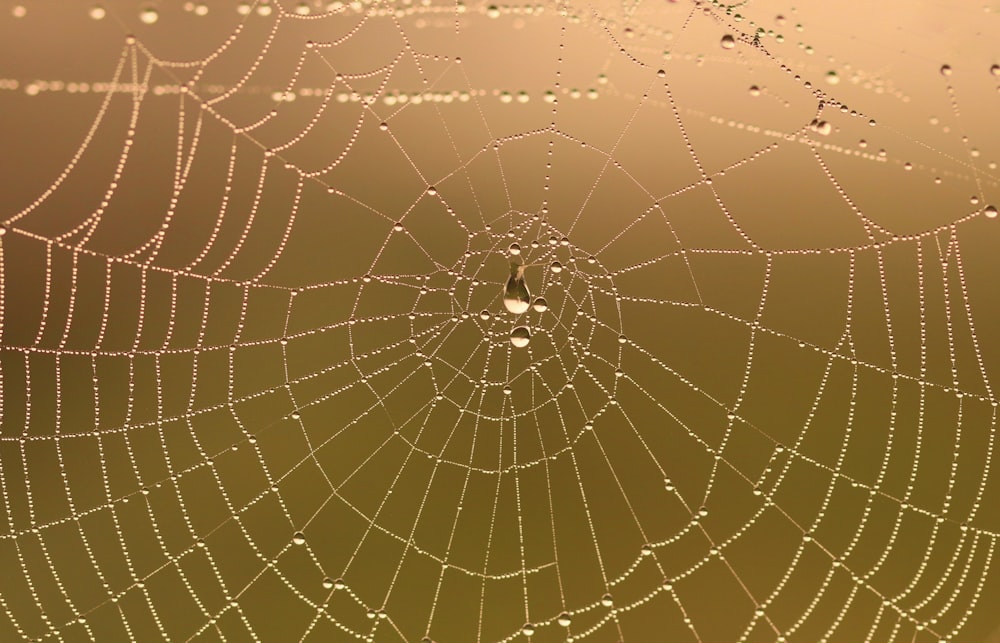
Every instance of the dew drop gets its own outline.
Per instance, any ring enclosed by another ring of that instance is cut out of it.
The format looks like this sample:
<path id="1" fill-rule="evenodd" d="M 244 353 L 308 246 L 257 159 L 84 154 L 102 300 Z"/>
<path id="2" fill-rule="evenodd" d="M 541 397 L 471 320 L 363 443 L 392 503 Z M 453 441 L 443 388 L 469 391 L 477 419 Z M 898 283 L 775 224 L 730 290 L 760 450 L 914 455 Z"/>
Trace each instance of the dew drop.
<path id="1" fill-rule="evenodd" d="M 553 273 L 560 273 L 563 268 L 560 262 L 555 261 L 550 264 L 550 271 Z"/>
<path id="2" fill-rule="evenodd" d="M 510 268 L 510 276 L 506 284 L 503 297 L 503 302 L 508 311 L 514 314 L 522 314 L 529 309 L 531 301 L 531 296 L 524 279 L 524 267 L 511 261 Z"/>
<path id="3" fill-rule="evenodd" d="M 146 24 L 153 24 L 157 22 L 159 18 L 158 10 L 152 7 L 148 7 L 141 10 L 139 16 L 141 21 Z"/>
<path id="4" fill-rule="evenodd" d="M 839 84 L 840 80 L 839 76 L 835 70 L 831 70 L 826 73 L 825 79 L 828 84 L 833 85 Z"/>
<path id="5" fill-rule="evenodd" d="M 720 44 L 723 49 L 734 49 L 736 45 L 736 42 L 733 36 L 729 34 L 725 34 L 721 39 Z"/>
<path id="6" fill-rule="evenodd" d="M 601 604 L 606 607 L 611 607 L 613 604 L 613 599 L 611 594 L 605 594 L 601 599 Z"/>
<path id="7" fill-rule="evenodd" d="M 396 222 L 393 227 L 393 230 L 397 232 L 401 232 L 405 229 L 404 228 L 403 224 L 400 222 Z"/>
<path id="8" fill-rule="evenodd" d="M 952 73 L 952 69 L 950 65 L 946 64 L 943 64 L 940 69 L 940 73 L 945 76 L 950 76 Z"/>
<path id="9" fill-rule="evenodd" d="M 531 623 L 526 623 L 522 628 L 522 634 L 528 637 L 532 636 L 535 632 L 534 625 L 530 624 Z"/>
<path id="10" fill-rule="evenodd" d="M 432 196 L 437 194 L 437 189 L 433 186 L 431 186 L 427 188 L 427 194 Z"/>
<path id="11" fill-rule="evenodd" d="M 1000 76 L 1000 64 L 995 64 L 990 67 L 990 71 L 993 76 Z"/>
<path id="12" fill-rule="evenodd" d="M 495 5 L 490 5 L 487 9 L 487 16 L 494 19 L 500 17 L 500 12 L 499 8 Z"/>
<path id="13" fill-rule="evenodd" d="M 533 309 L 538 312 L 545 312 L 548 308 L 547 302 L 544 297 L 539 297 L 535 299 L 532 305 Z"/>
<path id="14" fill-rule="evenodd" d="M 7 226 L 4 224 L 0 224 L 0 236 L 4 236 L 7 232 Z"/>
<path id="15" fill-rule="evenodd" d="M 525 326 L 518 326 L 513 329 L 510 334 L 510 341 L 513 346 L 517 348 L 523 348 L 529 345 L 531 337 L 530 329 Z"/>
<path id="16" fill-rule="evenodd" d="M 301 532 L 297 532 L 293 535 L 292 540 L 293 544 L 298 545 L 302 545 L 306 542 L 304 534 Z"/>
<path id="17" fill-rule="evenodd" d="M 96 20 L 100 20 L 106 17 L 106 10 L 103 6 L 99 5 L 95 5 L 89 10 L 88 14 L 91 19 Z"/>
<path id="18" fill-rule="evenodd" d="M 490 319 L 491 318 L 491 314 L 490 312 L 486 310 L 482 310 L 479 315 L 481 319 L 485 321 Z"/>
<path id="19" fill-rule="evenodd" d="M 520 255 L 521 251 L 520 245 L 516 243 L 512 243 L 508 248 L 508 253 L 515 256 Z"/>
<path id="20" fill-rule="evenodd" d="M 569 614 L 564 612 L 558 616 L 557 621 L 560 626 L 567 627 L 571 624 L 571 618 Z"/>
<path id="21" fill-rule="evenodd" d="M 998 210 L 996 206 L 992 205 L 987 205 L 983 211 L 984 215 L 988 218 L 997 218 L 998 214 Z"/>
<path id="22" fill-rule="evenodd" d="M 761 90 L 759 86 L 755 85 L 751 85 L 749 89 L 750 96 L 757 97 L 761 95 Z"/>
<path id="23" fill-rule="evenodd" d="M 323 588 L 326 589 L 333 589 L 334 585 L 334 581 L 328 577 L 323 579 L 322 584 Z"/>

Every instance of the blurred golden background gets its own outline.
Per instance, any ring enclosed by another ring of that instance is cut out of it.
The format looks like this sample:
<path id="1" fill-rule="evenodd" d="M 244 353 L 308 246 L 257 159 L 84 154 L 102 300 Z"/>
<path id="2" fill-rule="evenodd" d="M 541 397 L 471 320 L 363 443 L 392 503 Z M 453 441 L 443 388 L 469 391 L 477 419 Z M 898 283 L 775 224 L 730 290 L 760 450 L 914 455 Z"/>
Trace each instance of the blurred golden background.
<path id="1" fill-rule="evenodd" d="M 0 639 L 350 641 L 999 641 L 997 379 L 1000 362 L 999 228 L 1000 4 L 993 2 L 634 2 L 491 4 L 421 0 L 333 2 L 33 2 L 0 7 L 0 88 L 3 191 L 0 200 Z M 526 299 L 503 303 L 513 261 L 522 264 Z"/>

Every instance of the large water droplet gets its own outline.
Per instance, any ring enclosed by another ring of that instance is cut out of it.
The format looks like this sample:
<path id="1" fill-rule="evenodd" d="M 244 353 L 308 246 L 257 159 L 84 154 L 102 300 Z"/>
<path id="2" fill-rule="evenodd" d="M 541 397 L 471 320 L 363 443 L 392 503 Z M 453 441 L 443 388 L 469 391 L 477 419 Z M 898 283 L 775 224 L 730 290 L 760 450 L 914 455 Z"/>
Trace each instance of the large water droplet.
<path id="1" fill-rule="evenodd" d="M 571 624 L 571 617 L 568 613 L 564 612 L 558 616 L 557 622 L 560 626 L 567 627 Z"/>
<path id="2" fill-rule="evenodd" d="M 511 261 L 510 268 L 510 276 L 506 284 L 503 297 L 503 302 L 508 311 L 514 314 L 522 314 L 527 311 L 530 306 L 531 300 L 531 296 L 524 279 L 524 267 Z"/>
<path id="3" fill-rule="evenodd" d="M 996 206 L 992 205 L 988 205 L 983 209 L 984 215 L 988 218 L 997 218 L 998 214 L 998 210 Z"/>
<path id="4" fill-rule="evenodd" d="M 952 69 L 950 65 L 946 64 L 943 64 L 940 69 L 940 73 L 945 76 L 950 76 L 952 73 Z"/>
<path id="5" fill-rule="evenodd" d="M 298 545 L 302 545 L 306 542 L 304 534 L 301 532 L 297 532 L 293 535 L 292 540 L 293 544 Z"/>
<path id="6" fill-rule="evenodd" d="M 722 49 L 731 49 L 735 48 L 736 44 L 734 37 L 729 34 L 725 34 L 722 38 L 720 42 Z"/>
<path id="7" fill-rule="evenodd" d="M 510 341 L 513 346 L 519 348 L 525 348 L 530 342 L 531 337 L 530 328 L 523 326 L 518 326 L 511 331 L 510 336 Z"/>
<path id="8" fill-rule="evenodd" d="M 539 297 L 535 299 L 532 305 L 533 309 L 538 312 L 545 312 L 548 307 L 547 302 L 544 297 Z"/>
<path id="9" fill-rule="evenodd" d="M 521 251 L 520 245 L 516 243 L 512 243 L 508 248 L 508 253 L 511 255 L 520 255 Z"/>

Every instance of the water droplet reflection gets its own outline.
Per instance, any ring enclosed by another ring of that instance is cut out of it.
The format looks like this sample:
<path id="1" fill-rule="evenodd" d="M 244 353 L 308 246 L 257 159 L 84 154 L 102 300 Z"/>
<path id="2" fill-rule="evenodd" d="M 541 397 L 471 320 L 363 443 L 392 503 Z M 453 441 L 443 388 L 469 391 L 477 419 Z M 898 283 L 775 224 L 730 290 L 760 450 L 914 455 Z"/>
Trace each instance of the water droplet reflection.
<path id="1" fill-rule="evenodd" d="M 529 345 L 531 337 L 530 328 L 523 326 L 518 326 L 511 331 L 510 337 L 510 341 L 513 346 L 517 348 L 523 348 Z"/>

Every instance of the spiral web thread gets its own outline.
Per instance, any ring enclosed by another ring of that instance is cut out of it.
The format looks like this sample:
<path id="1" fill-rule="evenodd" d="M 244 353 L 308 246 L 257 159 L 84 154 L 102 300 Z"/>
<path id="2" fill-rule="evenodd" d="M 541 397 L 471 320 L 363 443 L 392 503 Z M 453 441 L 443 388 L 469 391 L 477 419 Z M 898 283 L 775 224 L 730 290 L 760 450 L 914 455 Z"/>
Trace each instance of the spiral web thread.
<path id="1" fill-rule="evenodd" d="M 5 208 L 2 242 L 2 486 L 2 636 L 31 639 L 476 640 L 958 640 L 987 590 L 996 546 L 996 407 L 991 366 L 983 240 L 995 239 L 995 170 L 968 136 L 950 68 L 934 84 L 951 109 L 939 145 L 840 102 L 841 83 L 799 61 L 766 9 L 701 3 L 499 6 L 425 3 L 257 4 L 185 7 L 192 17 L 231 11 L 215 50 L 191 62 L 162 60 L 141 33 L 128 36 L 108 82 L 4 80 L 4 88 L 40 101 L 71 94 L 94 109 L 92 123 L 63 171 L 25 207 Z M 854 228 L 854 243 L 785 243 L 753 222 L 767 214 L 727 186 L 743 173 L 791 154 L 819 175 L 825 193 L 812 196 Z M 467 61 L 465 31 L 512 36 L 537 23 L 550 38 L 546 89 L 484 89 Z M 932 223 L 904 232 L 856 194 L 858 168 L 977 193 Z M 714 69 L 734 77 L 746 101 L 769 101 L 774 128 L 736 120 L 681 99 L 684 70 Z M 515 317 L 501 303 L 513 242 L 519 245 L 526 283 L 546 303 Z M 721 164 L 690 132 L 707 128 L 732 136 L 740 155 Z M 162 175 L 142 176 L 132 168 L 137 150 L 173 141 Z M 637 158 L 645 143 L 632 132 L 654 120 L 679 152 Z M 858 70 L 852 80 L 862 96 L 910 100 L 876 74 Z M 928 162 L 915 164 L 857 143 L 856 133 L 921 151 Z M 591 88 L 573 89 L 576 56 L 597 60 Z M 89 192 L 68 215 L 59 196 L 82 175 Z M 688 211 L 715 221 L 715 236 L 697 237 Z M 92 18 L 126 26 L 125 10 L 91 8 Z M 528 346 L 511 345 L 516 326 L 530 329 Z M 260 80 L 275 60 L 282 86 Z M 606 49 L 583 52 L 580 33 Z M 33 18 L 31 5 L 7 20 Z M 101 153 L 115 162 L 93 171 Z"/>

